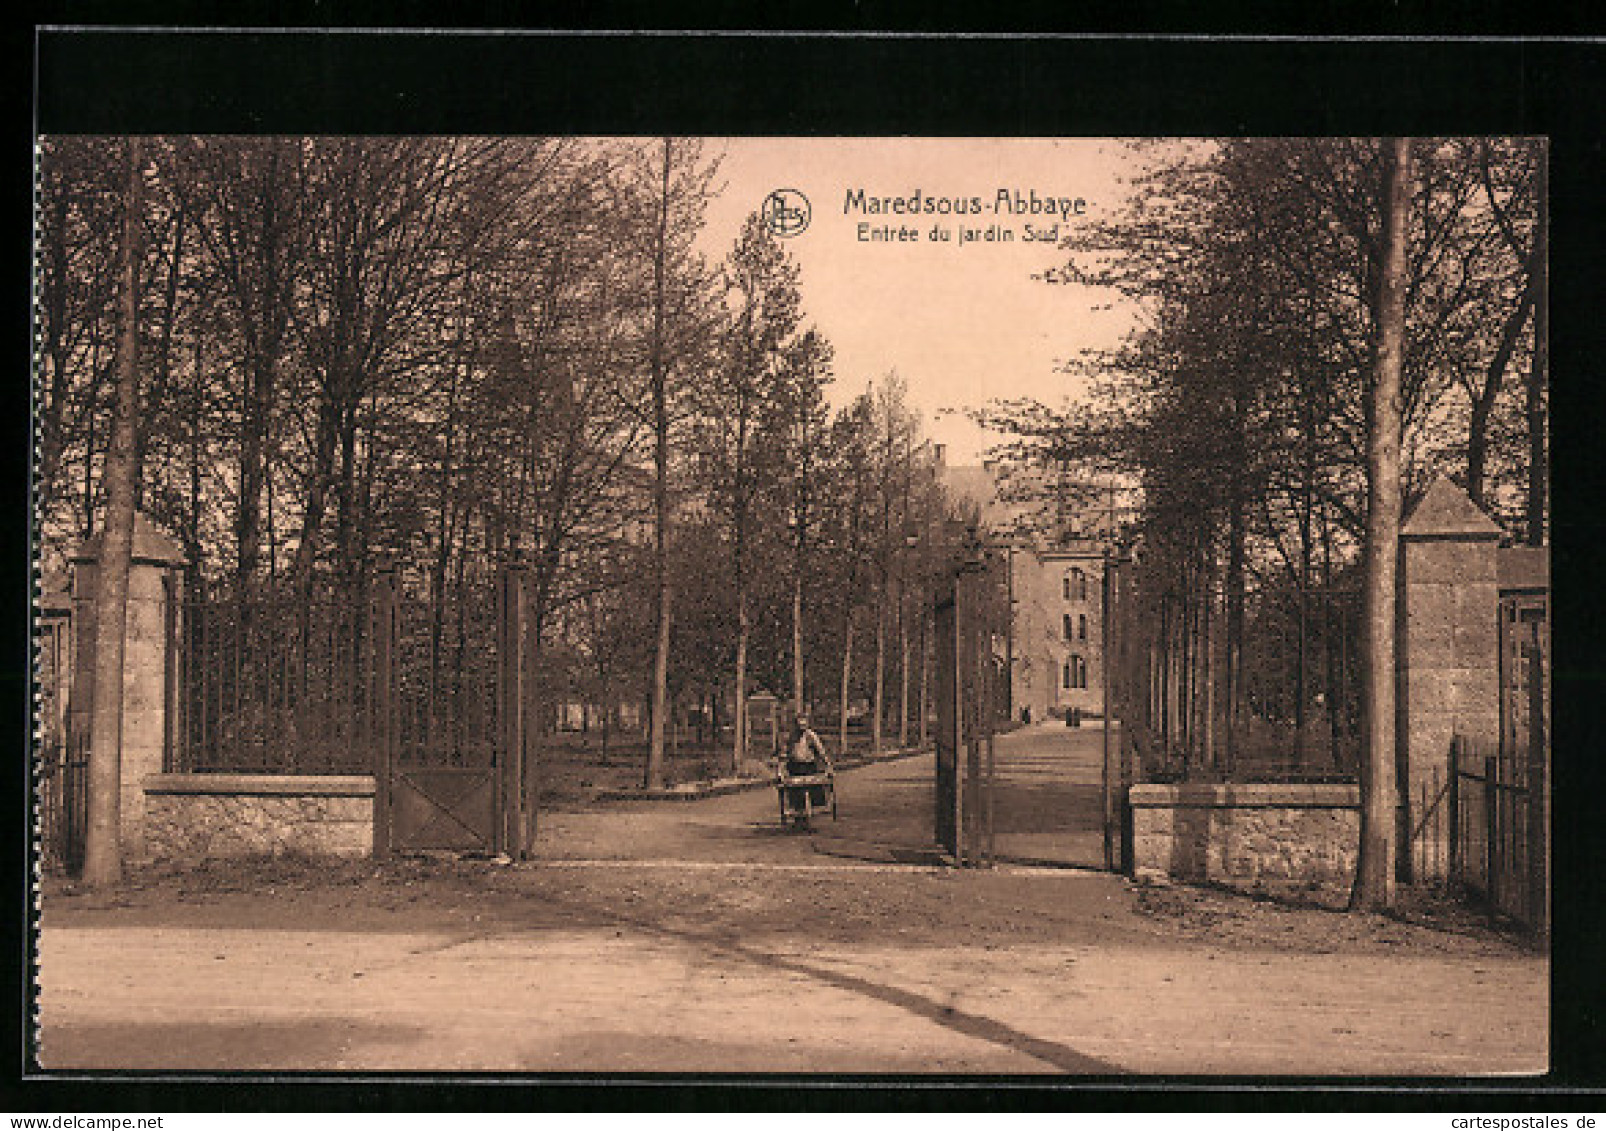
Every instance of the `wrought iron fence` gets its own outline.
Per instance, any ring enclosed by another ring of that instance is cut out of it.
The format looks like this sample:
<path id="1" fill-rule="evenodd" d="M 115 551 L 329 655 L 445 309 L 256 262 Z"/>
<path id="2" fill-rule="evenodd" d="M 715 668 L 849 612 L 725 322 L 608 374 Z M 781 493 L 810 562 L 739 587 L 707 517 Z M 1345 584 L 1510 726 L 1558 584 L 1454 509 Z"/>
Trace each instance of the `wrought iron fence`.
<path id="1" fill-rule="evenodd" d="M 1217 581 L 1182 586 L 1154 571 L 1125 562 L 1116 567 L 1112 585 L 1112 688 L 1128 748 L 1124 759 L 1138 777 L 1152 781 L 1353 781 L 1358 773 L 1360 738 L 1360 594 L 1348 588 L 1269 586 L 1245 592 L 1240 607 L 1231 608 Z"/>
<path id="2" fill-rule="evenodd" d="M 1489 743 L 1459 736 L 1453 745 L 1448 808 L 1450 831 L 1450 874 L 1463 888 L 1480 897 L 1492 911 L 1542 931 L 1548 927 L 1548 867 L 1544 805 L 1543 765 Z"/>
<path id="3" fill-rule="evenodd" d="M 1480 897 L 1492 911 L 1523 923 L 1541 935 L 1548 934 L 1550 914 L 1549 787 L 1549 641 L 1547 600 L 1541 595 L 1504 595 L 1500 608 L 1500 729 L 1498 743 L 1459 735 L 1453 742 L 1448 787 L 1450 875 L 1466 890 Z"/>
<path id="4" fill-rule="evenodd" d="M 493 764 L 501 736 L 498 654 L 501 646 L 498 605 L 493 583 L 488 579 L 442 602 L 410 596 L 399 587 L 395 594 L 394 650 L 391 673 L 392 696 L 382 705 L 392 713 L 394 765 L 476 766 Z"/>
<path id="5" fill-rule="evenodd" d="M 83 835 L 87 817 L 87 749 L 81 735 L 74 735 L 68 724 L 71 652 L 71 621 L 67 615 L 43 617 L 36 633 L 35 678 L 34 783 L 38 808 L 39 856 L 41 869 L 48 874 L 62 872 L 75 873 L 82 865 Z"/>
<path id="6" fill-rule="evenodd" d="M 166 762 L 169 772 L 246 772 L 328 774 L 363 772 L 371 765 L 371 616 L 362 599 L 326 592 L 308 596 L 292 594 L 210 597 L 190 592 L 181 599 L 173 625 L 178 659 L 178 716 L 172 728 Z"/>
<path id="7" fill-rule="evenodd" d="M 392 764 L 479 765 L 491 762 L 498 739 L 498 609 L 493 579 L 457 587 L 446 600 L 420 595 L 393 571 L 381 570 L 359 591 L 329 589 L 313 595 L 185 596 L 173 624 L 178 656 L 178 718 L 172 730 L 166 762 L 170 772 L 371 773 L 385 741 Z"/>
<path id="8" fill-rule="evenodd" d="M 1400 782 L 1400 801 L 1409 818 L 1405 843 L 1399 851 L 1406 854 L 1410 876 L 1415 880 L 1440 882 L 1449 876 L 1452 863 L 1455 822 L 1454 810 L 1457 806 L 1452 762 L 1451 771 L 1435 766 L 1416 778 Z"/>
<path id="9" fill-rule="evenodd" d="M 1225 762 L 1230 770 L 1262 775 L 1354 777 L 1358 772 L 1360 751 L 1360 594 L 1354 590 L 1325 588 L 1286 589 L 1255 592 L 1247 596 L 1242 655 L 1242 700 L 1226 734 Z"/>

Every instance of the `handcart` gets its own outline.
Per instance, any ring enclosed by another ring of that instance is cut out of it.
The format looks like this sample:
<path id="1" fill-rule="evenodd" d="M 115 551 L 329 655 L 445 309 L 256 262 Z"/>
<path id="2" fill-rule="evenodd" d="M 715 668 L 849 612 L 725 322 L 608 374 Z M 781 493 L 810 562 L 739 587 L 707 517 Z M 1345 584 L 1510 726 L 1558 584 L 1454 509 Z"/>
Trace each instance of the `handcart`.
<path id="1" fill-rule="evenodd" d="M 784 765 L 777 771 L 776 780 L 781 823 L 784 827 L 789 821 L 802 828 L 810 824 L 814 812 L 823 812 L 828 806 L 833 820 L 837 820 L 837 808 L 834 781 L 834 770 L 829 766 L 813 773 L 791 774 Z"/>

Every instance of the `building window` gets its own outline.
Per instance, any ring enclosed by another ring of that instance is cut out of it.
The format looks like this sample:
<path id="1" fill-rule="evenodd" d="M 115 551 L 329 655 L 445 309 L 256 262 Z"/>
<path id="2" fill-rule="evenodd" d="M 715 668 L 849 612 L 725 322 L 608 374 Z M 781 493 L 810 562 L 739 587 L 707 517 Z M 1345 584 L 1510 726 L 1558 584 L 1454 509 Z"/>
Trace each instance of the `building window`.
<path id="1" fill-rule="evenodd" d="M 1064 579 L 1063 588 L 1065 599 L 1070 600 L 1085 600 L 1087 596 L 1087 576 L 1080 568 L 1073 568 Z"/>
<path id="2" fill-rule="evenodd" d="M 1068 642 L 1074 640 L 1074 629 L 1072 615 L 1067 613 L 1062 616 L 1062 622 L 1064 638 Z"/>
<path id="3" fill-rule="evenodd" d="M 1079 655 L 1072 655 L 1064 663 L 1062 669 L 1062 684 L 1067 689 L 1085 689 L 1088 685 L 1088 671 L 1085 659 Z"/>
<path id="4" fill-rule="evenodd" d="M 1083 641 L 1087 640 L 1087 618 L 1085 614 L 1078 617 L 1078 639 Z"/>
<path id="5" fill-rule="evenodd" d="M 1062 684 L 1065 689 L 1070 689 L 1073 685 L 1073 670 L 1071 660 L 1064 661 L 1062 669 Z"/>

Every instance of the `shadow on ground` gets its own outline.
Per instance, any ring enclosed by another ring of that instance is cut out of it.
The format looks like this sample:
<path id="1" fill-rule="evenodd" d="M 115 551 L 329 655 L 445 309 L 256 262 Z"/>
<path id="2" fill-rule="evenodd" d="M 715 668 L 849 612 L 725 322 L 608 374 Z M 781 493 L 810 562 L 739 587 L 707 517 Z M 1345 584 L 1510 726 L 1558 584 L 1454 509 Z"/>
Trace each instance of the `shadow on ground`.
<path id="1" fill-rule="evenodd" d="M 611 920 L 621 928 L 688 945 L 701 952 L 737 960 L 869 998 L 959 1034 L 1033 1057 L 1058 1072 L 1079 1075 L 1121 1075 L 1117 1067 L 1062 1043 L 1036 1037 L 997 1020 L 945 1004 L 925 995 L 876 981 L 795 956 L 785 955 L 735 939 L 730 931 L 700 930 L 666 925 L 663 921 L 622 913 L 613 907 L 599 908 L 586 899 L 575 911 Z"/>
<path id="2" fill-rule="evenodd" d="M 46 1070 L 153 1070 L 190 1072 L 288 1070 L 338 1066 L 342 1052 L 356 1044 L 399 1043 L 420 1040 L 425 1031 L 414 1026 L 342 1020 L 212 1022 L 190 1019 L 180 1022 L 67 1023 L 47 1028 L 38 1060 Z M 184 1049 L 184 1065 L 174 1066 L 174 1048 Z"/>

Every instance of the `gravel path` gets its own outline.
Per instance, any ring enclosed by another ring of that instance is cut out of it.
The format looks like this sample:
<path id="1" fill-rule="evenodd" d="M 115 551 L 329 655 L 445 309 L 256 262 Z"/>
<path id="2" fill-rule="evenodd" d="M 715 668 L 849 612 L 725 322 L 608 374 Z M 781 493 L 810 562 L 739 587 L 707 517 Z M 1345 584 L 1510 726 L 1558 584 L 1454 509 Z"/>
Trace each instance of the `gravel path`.
<path id="1" fill-rule="evenodd" d="M 537 861 L 512 865 L 434 857 L 333 865 L 286 861 L 239 863 L 142 878 L 111 895 L 47 890 L 40 944 L 41 1061 L 47 1069 L 431 1071 L 1125 1076 L 1135 1074 L 1461 1075 L 1542 1073 L 1547 1061 L 1548 961 L 1454 908 L 1423 903 L 1396 917 L 1352 915 L 1196 888 L 1143 888 L 1101 871 L 1009 864 L 987 871 L 929 867 L 930 756 L 843 771 L 840 820 L 807 833 L 781 832 L 771 791 L 543 815 Z M 1033 728 L 1009 739 L 1010 775 L 1077 796 L 1054 772 L 1097 748 L 1098 733 Z M 1021 820 L 1012 828 L 1039 838 L 1023 858 L 1086 847 L 1087 827 L 1033 828 Z"/>

